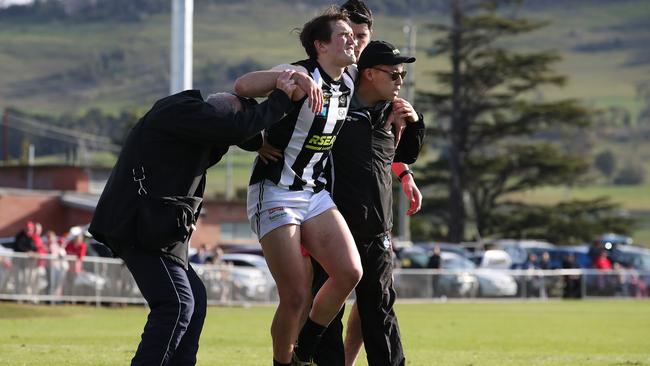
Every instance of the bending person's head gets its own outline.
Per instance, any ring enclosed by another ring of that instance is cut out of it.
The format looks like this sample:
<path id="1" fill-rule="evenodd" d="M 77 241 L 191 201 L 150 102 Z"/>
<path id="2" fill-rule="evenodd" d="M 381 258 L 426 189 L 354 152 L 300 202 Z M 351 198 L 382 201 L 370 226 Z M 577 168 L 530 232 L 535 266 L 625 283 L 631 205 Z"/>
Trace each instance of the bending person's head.
<path id="1" fill-rule="evenodd" d="M 228 116 L 233 116 L 237 113 L 257 104 L 256 99 L 239 96 L 235 94 L 224 92 L 217 93 L 211 94 L 206 98 L 206 102 L 215 108 L 217 115 L 222 118 L 226 118 Z M 246 140 L 237 144 L 237 146 L 247 151 L 255 151 L 259 149 L 263 142 L 261 134 L 258 134 Z"/>
<path id="2" fill-rule="evenodd" d="M 222 116 L 226 116 L 230 114 L 234 114 L 241 111 L 248 106 L 258 104 L 254 99 L 238 96 L 234 94 L 225 92 L 219 92 L 208 95 L 206 102 L 214 107 L 217 112 L 217 115 Z"/>

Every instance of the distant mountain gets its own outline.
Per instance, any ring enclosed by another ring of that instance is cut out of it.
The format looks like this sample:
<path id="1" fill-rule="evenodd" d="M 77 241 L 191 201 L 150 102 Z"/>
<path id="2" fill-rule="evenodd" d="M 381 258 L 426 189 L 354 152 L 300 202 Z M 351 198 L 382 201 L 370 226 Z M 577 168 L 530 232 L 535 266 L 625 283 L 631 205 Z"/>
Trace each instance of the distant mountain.
<path id="1" fill-rule="evenodd" d="M 30 6 L 13 6 L 0 11 L 0 109 L 9 106 L 29 112 L 52 115 L 67 113 L 83 114 L 92 107 L 116 114 L 122 111 L 144 108 L 168 92 L 169 72 L 169 0 L 51 0 L 37 2 Z M 560 70 L 571 78 L 565 90 L 542 91 L 547 96 L 578 97 L 599 105 L 622 105 L 626 108 L 639 108 L 635 98 L 636 83 L 650 76 L 650 27 L 647 0 L 530 0 L 520 10 L 524 15 L 549 21 L 553 24 L 524 40 L 513 40 L 512 47 L 557 50 L 565 57 Z M 216 90 L 231 90 L 234 78 L 248 71 L 302 58 L 304 53 L 291 29 L 300 26 L 324 6 L 322 1 L 308 0 L 297 2 L 290 0 L 195 0 L 194 43 L 194 86 L 207 93 Z M 426 25 L 433 22 L 447 21 L 447 1 L 419 0 L 367 0 L 377 16 L 376 35 L 399 44 L 403 39 L 404 12 L 418 12 L 411 18 L 418 26 L 418 61 L 416 65 L 417 88 L 436 88 L 431 71 L 442 64 L 439 57 L 428 57 L 434 35 Z"/>
<path id="2" fill-rule="evenodd" d="M 171 0 L 31 0 L 0 0 L 0 8 L 6 8 L 13 5 L 24 5 L 13 10 L 23 16 L 29 12 L 45 6 L 49 8 L 59 7 L 64 10 L 63 17 L 79 19 L 97 19 L 97 17 L 115 17 L 133 20 L 145 15 L 151 15 L 163 12 L 169 12 Z M 367 0 L 365 1 L 375 14 L 409 16 L 436 13 L 444 13 L 448 11 L 450 0 L 407 0 L 403 1 L 385 0 Z M 613 0 L 528 0 L 521 3 L 523 9 L 536 10 L 565 8 L 569 9 L 586 5 L 595 6 L 603 4 L 611 4 Z M 239 0 L 238 3 L 250 6 L 271 6 L 279 4 L 287 4 L 295 6 L 308 6 L 316 8 L 325 8 L 329 2 L 320 0 Z M 194 0 L 195 7 L 199 7 L 206 5 L 220 5 L 232 4 L 232 0 Z M 619 4 L 637 0 L 615 0 Z M 332 1 L 332 4 L 343 4 L 345 0 Z M 62 17 L 57 12 L 53 12 L 54 17 Z"/>

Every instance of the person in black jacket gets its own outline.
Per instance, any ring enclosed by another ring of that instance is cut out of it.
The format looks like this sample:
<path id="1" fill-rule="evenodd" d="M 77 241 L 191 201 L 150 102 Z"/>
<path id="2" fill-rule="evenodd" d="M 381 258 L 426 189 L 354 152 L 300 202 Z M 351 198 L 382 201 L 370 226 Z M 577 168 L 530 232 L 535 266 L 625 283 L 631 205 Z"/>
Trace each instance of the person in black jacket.
<path id="1" fill-rule="evenodd" d="M 14 252 L 21 252 L 25 253 L 30 252 L 36 252 L 36 246 L 32 238 L 34 234 L 35 230 L 35 225 L 32 221 L 28 221 L 25 228 L 20 231 L 15 235 L 14 244 Z"/>
<path id="2" fill-rule="evenodd" d="M 415 58 L 400 55 L 399 50 L 389 43 L 382 41 L 371 41 L 361 54 L 357 65 L 359 70 L 357 89 L 351 103 L 346 121 L 332 150 L 330 189 L 335 203 L 345 219 L 353 235 L 362 260 L 363 276 L 356 288 L 356 304 L 361 323 L 361 330 L 369 366 L 404 365 L 405 361 L 397 319 L 393 307 L 396 296 L 393 284 L 392 248 L 390 235 L 393 223 L 392 206 L 392 187 L 391 164 L 395 162 L 410 164 L 415 162 L 421 148 L 424 135 L 424 125 L 421 117 L 408 102 L 397 97 L 406 73 L 403 68 L 403 63 L 413 63 Z M 360 344 L 355 349 L 343 351 L 341 312 L 329 327 L 314 358 L 317 364 L 334 366 L 354 363 Z M 387 122 L 391 114 L 399 121 L 406 124 L 399 141 Z M 316 288 L 323 283 L 326 275 L 319 267 L 318 262 L 313 261 Z M 346 348 L 355 348 L 350 343 L 346 337 Z"/>
<path id="3" fill-rule="evenodd" d="M 139 345 L 131 365 L 195 365 L 200 335 L 206 311 L 206 290 L 198 276 L 188 264 L 188 243 L 200 210 L 206 170 L 219 161 L 231 145 L 247 142 L 241 147 L 254 151 L 261 138 L 252 142 L 248 139 L 280 120 L 293 108 L 291 97 L 296 87 L 291 79 L 292 71 L 286 71 L 277 78 L 276 89 L 269 95 L 268 100 L 258 105 L 253 101 L 227 93 L 211 94 L 205 102 L 198 90 L 189 90 L 160 99 L 131 130 L 98 203 L 89 230 L 96 239 L 110 247 L 116 255 L 124 260 L 151 310 Z"/>

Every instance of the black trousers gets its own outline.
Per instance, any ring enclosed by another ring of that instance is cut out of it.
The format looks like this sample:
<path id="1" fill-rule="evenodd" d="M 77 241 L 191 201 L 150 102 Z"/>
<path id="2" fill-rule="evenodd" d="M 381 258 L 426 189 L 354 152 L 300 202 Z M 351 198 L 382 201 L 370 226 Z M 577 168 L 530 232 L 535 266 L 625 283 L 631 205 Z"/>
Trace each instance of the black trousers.
<path id="1" fill-rule="evenodd" d="M 368 239 L 354 238 L 360 254 L 364 273 L 355 290 L 365 349 L 369 366 L 398 366 L 405 365 L 405 360 L 398 323 L 393 307 L 396 297 L 392 276 L 393 272 L 392 251 L 389 237 L 383 235 L 376 238 Z M 337 366 L 343 366 L 345 362 L 342 331 L 343 327 L 342 323 L 343 309 L 330 324 L 319 345 L 314 360 L 318 365 Z M 313 260 L 314 268 L 313 294 L 317 292 L 327 278 L 327 274 L 317 262 Z"/>
<path id="2" fill-rule="evenodd" d="M 123 259 L 131 272 L 140 290 L 150 307 L 150 312 L 141 337 L 141 341 L 131 363 L 132 366 L 139 365 L 195 365 L 200 336 L 206 314 L 207 300 L 206 290 L 202 282 L 195 272 L 191 267 L 187 270 L 175 262 L 157 255 L 144 252 L 137 249 L 133 249 L 123 253 Z"/>

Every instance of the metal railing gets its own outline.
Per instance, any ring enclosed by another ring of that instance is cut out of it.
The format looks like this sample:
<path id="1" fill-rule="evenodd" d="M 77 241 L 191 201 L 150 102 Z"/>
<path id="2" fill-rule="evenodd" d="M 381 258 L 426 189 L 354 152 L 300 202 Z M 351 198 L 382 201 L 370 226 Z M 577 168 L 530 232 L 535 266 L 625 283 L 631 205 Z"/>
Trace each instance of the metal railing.
<path id="1" fill-rule="evenodd" d="M 394 282 L 399 299 L 489 298 L 514 298 L 527 299 L 612 297 L 647 298 L 650 285 L 650 271 L 624 270 L 601 271 L 592 269 L 524 270 L 470 269 L 463 270 L 395 269 Z M 17 253 L 1 253 L 0 258 L 0 299 L 39 303 L 80 302 L 98 304 L 112 304 L 145 303 L 130 273 L 121 260 L 111 258 L 87 257 L 80 261 L 74 256 L 59 257 L 48 255 Z M 276 286 L 269 272 L 254 267 L 234 267 L 230 265 L 193 265 L 206 287 L 209 304 L 222 305 L 233 305 L 253 302 L 258 303 L 276 302 L 278 298 Z"/>
<path id="2" fill-rule="evenodd" d="M 416 298 L 420 299 L 433 298 L 535 298 L 543 299 L 554 298 L 626 297 L 635 298 L 647 298 L 650 285 L 650 271 L 640 271 L 631 269 L 611 270 L 583 269 L 565 269 L 543 270 L 539 269 L 523 270 L 485 269 L 462 270 L 406 269 L 396 270 L 394 278 L 396 290 L 399 298 Z"/>
<path id="3" fill-rule="evenodd" d="M 130 272 L 120 259 L 97 257 L 86 257 L 80 262 L 76 256 L 57 257 L 50 255 L 41 255 L 30 253 L 1 253 L 0 258 L 0 299 L 37 303 L 43 302 L 56 303 L 60 302 L 106 304 L 144 304 L 145 302 Z M 206 286 L 209 304 L 235 305 L 252 302 L 272 302 L 277 300 L 277 291 L 270 273 L 254 268 L 234 267 L 230 265 L 192 265 Z"/>

